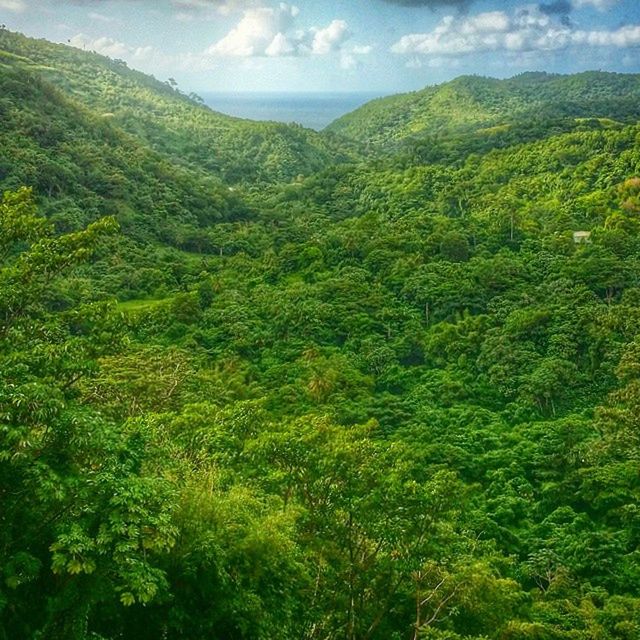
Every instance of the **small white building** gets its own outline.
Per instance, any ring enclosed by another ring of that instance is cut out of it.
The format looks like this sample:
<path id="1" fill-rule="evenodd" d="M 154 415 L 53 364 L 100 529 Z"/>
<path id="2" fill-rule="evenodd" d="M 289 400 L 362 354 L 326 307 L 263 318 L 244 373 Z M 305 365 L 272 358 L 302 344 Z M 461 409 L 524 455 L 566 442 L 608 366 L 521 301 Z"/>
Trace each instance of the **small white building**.
<path id="1" fill-rule="evenodd" d="M 590 243 L 591 233 L 590 231 L 573 231 L 573 237 L 574 243 L 579 244 Z"/>

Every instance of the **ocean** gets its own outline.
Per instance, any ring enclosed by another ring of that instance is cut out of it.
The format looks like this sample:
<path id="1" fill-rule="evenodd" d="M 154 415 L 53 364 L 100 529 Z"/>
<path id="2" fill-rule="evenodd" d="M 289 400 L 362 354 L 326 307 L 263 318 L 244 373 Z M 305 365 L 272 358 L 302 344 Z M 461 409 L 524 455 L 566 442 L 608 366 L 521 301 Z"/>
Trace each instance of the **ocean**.
<path id="1" fill-rule="evenodd" d="M 215 111 L 234 116 L 253 120 L 297 123 L 312 129 L 321 130 L 337 118 L 357 108 L 367 102 L 383 94 L 376 93 L 220 93 L 209 92 L 200 94 L 207 105 Z"/>

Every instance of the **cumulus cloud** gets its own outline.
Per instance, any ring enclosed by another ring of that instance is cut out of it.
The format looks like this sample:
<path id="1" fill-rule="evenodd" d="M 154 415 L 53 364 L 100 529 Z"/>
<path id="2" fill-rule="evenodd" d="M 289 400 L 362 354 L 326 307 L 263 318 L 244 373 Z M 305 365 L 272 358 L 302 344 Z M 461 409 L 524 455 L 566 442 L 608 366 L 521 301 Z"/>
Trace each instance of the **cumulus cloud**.
<path id="1" fill-rule="evenodd" d="M 71 45 L 114 58 L 120 58 L 142 69 L 162 69 L 169 72 L 177 70 L 202 71 L 216 68 L 223 57 L 234 57 L 246 62 L 263 58 L 275 58 L 305 56 L 325 56 L 333 53 L 343 69 L 352 69 L 359 66 L 361 57 L 373 51 L 371 45 L 346 46 L 352 34 L 344 20 L 334 20 L 325 27 L 298 28 L 299 8 L 284 2 L 274 7 L 256 7 L 245 9 L 238 24 L 221 39 L 203 51 L 168 55 L 152 47 L 134 47 L 111 37 L 93 38 L 81 33 L 68 40 Z"/>
<path id="2" fill-rule="evenodd" d="M 205 53 L 194 53 L 190 52 L 171 55 L 162 52 L 152 46 L 131 46 L 118 40 L 104 36 L 95 38 L 79 33 L 68 41 L 70 45 L 88 51 L 92 51 L 111 58 L 121 59 L 138 68 L 152 72 L 159 70 L 170 74 L 177 70 L 192 71 L 209 71 L 217 67 L 217 63 L 213 58 Z"/>
<path id="3" fill-rule="evenodd" d="M 599 31 L 575 31 L 572 35 L 572 43 L 593 46 L 605 46 L 622 48 L 635 47 L 640 46 L 640 25 L 628 25 L 612 31 L 601 30 Z"/>
<path id="4" fill-rule="evenodd" d="M 167 55 L 152 46 L 131 46 L 121 41 L 105 36 L 95 38 L 79 33 L 67 41 L 70 45 L 87 51 L 91 51 L 115 59 L 121 59 L 136 67 L 150 71 L 160 69 L 170 72 L 176 69 L 204 68 L 206 61 L 202 56 L 195 56 L 191 54 L 181 54 L 174 56 Z"/>
<path id="5" fill-rule="evenodd" d="M 373 46 L 369 45 L 353 45 L 350 49 L 341 49 L 340 60 L 340 67 L 345 70 L 350 71 L 354 70 L 362 66 L 362 57 L 369 55 L 373 50 Z"/>
<path id="6" fill-rule="evenodd" d="M 288 39 L 283 33 L 278 32 L 269 45 L 265 50 L 265 55 L 272 57 L 281 57 L 292 56 L 296 54 L 296 45 Z"/>
<path id="7" fill-rule="evenodd" d="M 405 35 L 393 45 L 391 50 L 397 54 L 433 56 L 456 56 L 476 53 L 502 51 L 515 52 L 538 51 L 553 51 L 581 45 L 627 47 L 640 45 L 640 26 L 626 26 L 615 30 L 585 31 L 576 29 L 554 11 L 544 11 L 538 6 L 532 5 L 518 9 L 510 14 L 504 11 L 496 11 L 481 13 L 474 16 L 446 16 L 432 32 Z"/>
<path id="8" fill-rule="evenodd" d="M 343 45 L 351 36 L 347 23 L 342 20 L 334 20 L 325 28 L 315 27 L 308 29 L 297 28 L 296 19 L 300 10 L 295 6 L 281 2 L 277 7 L 259 7 L 246 9 L 240 22 L 223 38 L 209 47 L 206 53 L 213 56 L 248 57 L 286 57 L 308 55 L 325 55 L 342 50 Z"/>
<path id="9" fill-rule="evenodd" d="M 405 66 L 410 69 L 421 69 L 423 68 L 438 69 L 446 67 L 448 69 L 455 69 L 460 66 L 460 62 L 458 59 L 447 57 L 434 57 L 428 58 L 415 56 L 408 59 Z"/>
<path id="10" fill-rule="evenodd" d="M 333 20 L 325 29 L 313 29 L 314 35 L 311 48 L 313 53 L 317 55 L 325 55 L 332 52 L 340 50 L 342 46 L 351 36 L 347 23 L 343 20 Z"/>
<path id="11" fill-rule="evenodd" d="M 81 33 L 74 36 L 69 40 L 69 44 L 77 48 L 95 52 L 112 58 L 139 57 L 135 54 L 137 50 L 124 44 L 124 43 L 105 36 L 97 38 L 93 38 Z M 142 47 L 138 52 L 142 53 Z"/>
<path id="12" fill-rule="evenodd" d="M 392 46 L 392 52 L 402 54 L 447 55 L 457 55 L 486 50 L 497 50 L 501 44 L 506 47 L 510 40 L 510 36 L 514 35 L 508 15 L 501 11 L 482 13 L 472 17 L 457 19 L 453 16 L 446 16 L 432 32 L 411 34 L 404 36 Z"/>
<path id="13" fill-rule="evenodd" d="M 209 52 L 213 55 L 248 57 L 269 55 L 266 51 L 287 50 L 296 51 L 297 45 L 286 36 L 294 28 L 294 18 L 298 15 L 299 11 L 297 7 L 282 3 L 276 8 L 263 7 L 246 10 L 239 24 L 222 39 L 210 47 Z"/>
<path id="14" fill-rule="evenodd" d="M 24 0 L 0 0 L 0 9 L 2 9 L 18 13 L 24 11 L 26 7 Z"/>
<path id="15" fill-rule="evenodd" d="M 354 55 L 345 52 L 341 55 L 340 60 L 340 68 L 347 71 L 351 71 L 359 67 L 359 63 L 357 59 Z"/>

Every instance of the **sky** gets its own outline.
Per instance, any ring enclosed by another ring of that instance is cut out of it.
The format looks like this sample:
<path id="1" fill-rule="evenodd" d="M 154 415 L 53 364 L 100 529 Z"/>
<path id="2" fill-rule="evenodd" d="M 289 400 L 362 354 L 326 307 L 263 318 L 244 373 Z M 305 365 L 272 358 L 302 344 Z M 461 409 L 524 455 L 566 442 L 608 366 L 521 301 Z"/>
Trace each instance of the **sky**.
<path id="1" fill-rule="evenodd" d="M 0 0 L 0 22 L 12 30 L 93 51 L 126 61 L 131 66 L 164 80 L 174 77 L 183 91 L 274 92 L 367 92 L 388 93 L 414 90 L 464 74 L 506 77 L 533 70 L 567 73 L 593 69 L 640 73 L 640 0 L 322 0 L 292 0 L 285 2 L 269 0 Z"/>

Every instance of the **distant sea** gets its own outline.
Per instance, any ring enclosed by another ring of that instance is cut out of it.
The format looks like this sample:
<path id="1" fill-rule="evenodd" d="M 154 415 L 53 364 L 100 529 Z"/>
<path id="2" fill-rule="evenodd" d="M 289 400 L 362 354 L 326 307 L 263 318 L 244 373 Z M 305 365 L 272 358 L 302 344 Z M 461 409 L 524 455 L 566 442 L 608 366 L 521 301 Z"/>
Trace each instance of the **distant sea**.
<path id="1" fill-rule="evenodd" d="M 383 95 L 378 93 L 208 93 L 199 93 L 207 105 L 214 110 L 226 114 L 247 119 L 300 124 L 311 129 L 321 130 L 337 118 L 357 108 L 370 100 Z"/>

